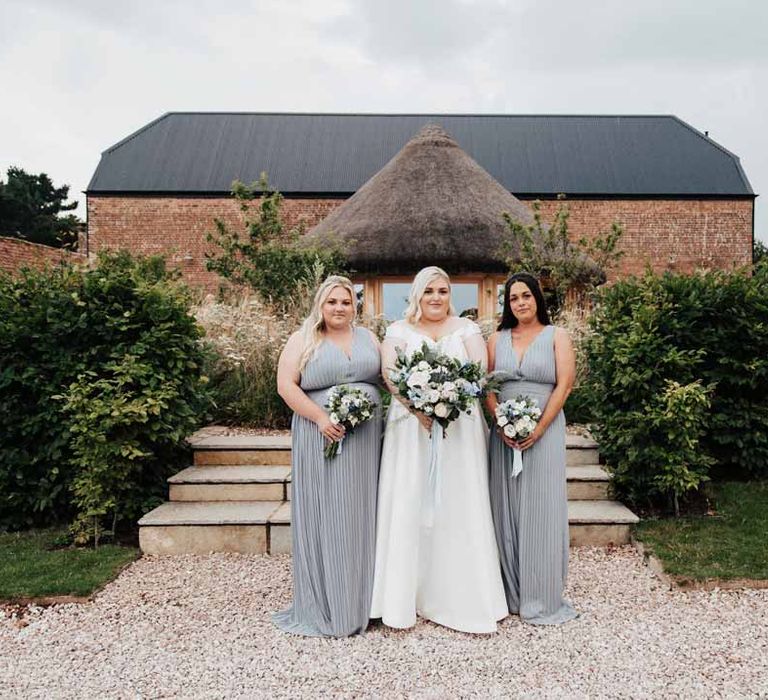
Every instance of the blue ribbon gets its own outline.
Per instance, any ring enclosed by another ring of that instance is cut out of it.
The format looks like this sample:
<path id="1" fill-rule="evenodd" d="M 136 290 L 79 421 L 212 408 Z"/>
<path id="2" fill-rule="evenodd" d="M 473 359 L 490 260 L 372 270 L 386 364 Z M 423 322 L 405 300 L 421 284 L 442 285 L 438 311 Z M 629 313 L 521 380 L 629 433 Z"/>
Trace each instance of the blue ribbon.
<path id="1" fill-rule="evenodd" d="M 437 420 L 433 420 L 431 434 L 430 461 L 426 485 L 426 491 L 423 501 L 423 516 L 422 521 L 424 526 L 428 527 L 432 527 L 434 520 L 434 515 L 436 508 L 440 505 L 441 497 L 441 479 L 440 456 L 441 448 L 444 436 L 443 426 Z"/>

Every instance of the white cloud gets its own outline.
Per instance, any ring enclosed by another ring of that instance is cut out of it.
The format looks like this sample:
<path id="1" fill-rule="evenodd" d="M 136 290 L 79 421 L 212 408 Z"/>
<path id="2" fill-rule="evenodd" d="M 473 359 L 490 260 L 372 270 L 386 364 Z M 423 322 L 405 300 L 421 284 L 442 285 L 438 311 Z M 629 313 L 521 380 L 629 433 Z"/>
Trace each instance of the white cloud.
<path id="1" fill-rule="evenodd" d="M 647 0 L 640 4 L 598 0 L 580 3 L 557 0 L 326 0 L 255 0 L 234 5 L 208 0 L 129 0 L 118 5 L 97 0 L 8 0 L 0 5 L 0 75 L 5 107 L 0 113 L 0 170 L 13 163 L 33 172 L 47 171 L 57 184 L 70 183 L 75 194 L 86 187 L 102 150 L 166 111 L 278 111 L 584 113 L 675 113 L 739 155 L 756 192 L 768 189 L 768 140 L 763 127 L 768 101 L 765 90 L 768 49 L 761 35 L 768 19 L 768 5 L 747 0 Z M 768 240 L 768 213 L 758 199 L 757 233 Z"/>

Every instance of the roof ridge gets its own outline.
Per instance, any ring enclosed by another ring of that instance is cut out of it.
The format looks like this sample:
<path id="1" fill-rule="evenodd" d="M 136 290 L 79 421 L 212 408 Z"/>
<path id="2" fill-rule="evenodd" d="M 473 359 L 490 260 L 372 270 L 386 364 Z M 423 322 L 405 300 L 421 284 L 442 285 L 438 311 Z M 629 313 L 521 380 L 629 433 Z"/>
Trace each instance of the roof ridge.
<path id="1" fill-rule="evenodd" d="M 164 117 L 179 115 L 208 115 L 212 116 L 231 115 L 256 116 L 330 116 L 337 117 L 352 116 L 375 117 L 475 117 L 518 118 L 543 117 L 550 118 L 604 118 L 608 119 L 627 118 L 678 119 L 675 115 L 658 113 L 654 114 L 584 113 L 518 113 L 444 112 L 320 112 L 298 111 L 205 111 L 193 110 L 191 111 L 173 111 L 167 112 L 161 117 L 147 125 L 147 128 Z M 132 134 L 123 141 L 136 135 Z"/>

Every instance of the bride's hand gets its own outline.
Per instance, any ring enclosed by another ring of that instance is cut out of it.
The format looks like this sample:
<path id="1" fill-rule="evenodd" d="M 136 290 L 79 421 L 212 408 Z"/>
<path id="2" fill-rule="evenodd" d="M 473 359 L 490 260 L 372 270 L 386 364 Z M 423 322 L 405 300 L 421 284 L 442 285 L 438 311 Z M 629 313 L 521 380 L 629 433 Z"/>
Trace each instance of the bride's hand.
<path id="1" fill-rule="evenodd" d="M 413 415 L 414 415 L 422 426 L 427 432 L 431 433 L 432 426 L 433 422 L 433 418 L 421 412 L 416 410 L 412 410 Z"/>
<path id="2" fill-rule="evenodd" d="M 330 441 L 335 442 L 341 439 L 345 435 L 345 430 L 343 426 L 332 423 L 328 415 L 324 414 L 322 418 L 317 421 L 316 423 L 321 433 Z"/>

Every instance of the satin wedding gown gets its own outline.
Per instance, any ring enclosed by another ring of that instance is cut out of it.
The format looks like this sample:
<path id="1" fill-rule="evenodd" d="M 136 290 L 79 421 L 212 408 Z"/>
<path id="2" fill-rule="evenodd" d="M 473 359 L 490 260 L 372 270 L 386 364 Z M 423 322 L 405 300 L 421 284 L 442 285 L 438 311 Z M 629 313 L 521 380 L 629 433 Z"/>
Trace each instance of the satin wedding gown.
<path id="1" fill-rule="evenodd" d="M 371 618 L 379 618 L 390 627 L 405 628 L 415 625 L 417 615 L 450 628 L 470 633 L 490 633 L 496 631 L 496 622 L 508 615 L 490 507 L 487 467 L 487 430 L 478 402 L 469 414 L 463 414 L 447 428 L 440 454 L 441 482 L 440 499 L 435 508 L 432 526 L 426 525 L 423 516 L 424 497 L 430 458 L 430 436 L 398 400 L 393 400 L 388 415 L 380 469 L 374 585 Z M 464 339 L 481 331 L 476 324 L 466 319 L 459 328 L 443 337 L 436 343 L 402 320 L 388 327 L 385 343 L 393 343 L 411 353 L 425 341 L 447 354 L 462 360 L 468 360 Z"/>

